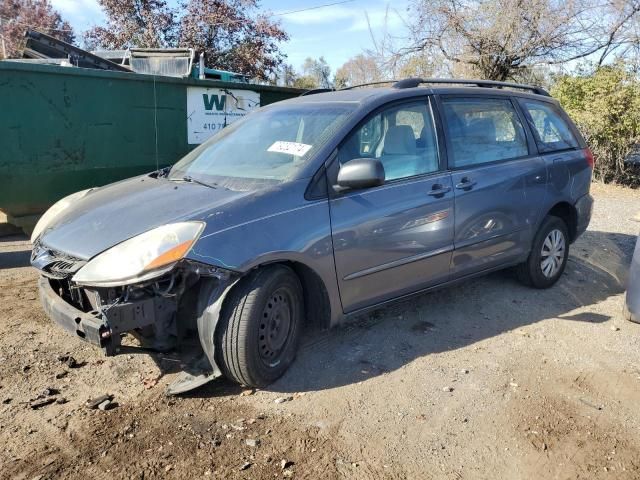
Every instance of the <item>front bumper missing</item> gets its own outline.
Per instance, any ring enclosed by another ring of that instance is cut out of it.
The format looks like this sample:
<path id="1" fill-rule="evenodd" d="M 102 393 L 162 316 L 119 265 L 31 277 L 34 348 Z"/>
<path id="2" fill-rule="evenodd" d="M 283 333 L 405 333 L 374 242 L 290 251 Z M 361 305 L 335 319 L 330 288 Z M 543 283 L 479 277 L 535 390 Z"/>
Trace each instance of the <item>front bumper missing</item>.
<path id="1" fill-rule="evenodd" d="M 115 355 L 121 351 L 121 334 L 153 325 L 156 335 L 161 338 L 167 338 L 169 329 L 175 328 L 178 309 L 178 301 L 175 297 L 171 298 L 156 296 L 112 305 L 102 311 L 84 312 L 66 301 L 57 292 L 49 278 L 41 276 L 38 283 L 41 303 L 46 313 L 56 324 L 80 339 L 101 348 L 107 356 Z M 204 282 L 196 310 L 198 332 L 203 354 L 189 365 L 184 370 L 168 388 L 167 393 L 171 395 L 182 393 L 199 387 L 222 375 L 215 361 L 214 346 L 214 333 L 224 298 L 236 280 L 210 278 Z"/>
<path id="2" fill-rule="evenodd" d="M 122 333 L 150 326 L 154 326 L 160 337 L 165 337 L 164 333 L 171 327 L 172 320 L 176 312 L 176 304 L 175 300 L 159 297 L 154 297 L 122 303 L 111 306 L 102 312 L 94 311 L 86 313 L 66 302 L 53 288 L 49 279 L 45 277 L 40 277 L 39 282 L 40 299 L 46 313 L 53 321 L 64 329 L 91 344 L 102 348 L 107 356 L 116 355 L 120 350 Z"/>
<path id="3" fill-rule="evenodd" d="M 106 354 L 110 354 L 112 350 L 109 346 L 109 328 L 101 318 L 91 313 L 85 313 L 66 302 L 55 292 L 48 278 L 44 277 L 40 277 L 38 282 L 40 299 L 41 303 L 46 314 L 57 324 L 64 329 L 89 343 L 104 349 Z"/>

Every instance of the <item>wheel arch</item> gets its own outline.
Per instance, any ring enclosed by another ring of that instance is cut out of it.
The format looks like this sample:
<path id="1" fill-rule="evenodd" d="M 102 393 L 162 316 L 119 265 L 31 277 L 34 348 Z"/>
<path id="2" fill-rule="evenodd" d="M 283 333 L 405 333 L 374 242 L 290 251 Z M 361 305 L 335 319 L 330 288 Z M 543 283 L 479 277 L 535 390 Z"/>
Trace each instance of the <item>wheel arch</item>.
<path id="1" fill-rule="evenodd" d="M 250 265 L 246 265 L 239 274 L 238 282 L 257 270 L 266 268 L 276 265 L 283 265 L 292 270 L 300 282 L 303 290 L 304 312 L 304 327 L 323 329 L 331 327 L 341 316 L 341 306 L 335 282 L 335 272 L 331 272 L 333 276 L 326 278 L 328 272 L 323 272 L 311 266 L 306 262 L 291 255 L 283 255 L 273 256 L 269 256 L 258 259 Z M 329 283 L 334 279 L 334 284 Z"/>
<path id="2" fill-rule="evenodd" d="M 282 265 L 291 269 L 299 279 L 303 290 L 304 311 L 305 323 L 304 327 L 322 329 L 329 328 L 331 324 L 332 313 L 332 309 L 327 288 L 322 278 L 315 270 L 304 263 L 299 261 L 288 259 L 273 260 L 254 266 L 246 275 L 258 269 L 266 268 L 276 265 Z"/>
<path id="3" fill-rule="evenodd" d="M 548 210 L 547 215 L 555 216 L 563 220 L 567 226 L 569 233 L 569 240 L 571 244 L 577 237 L 577 230 L 578 214 L 575 206 L 566 201 L 559 201 Z"/>

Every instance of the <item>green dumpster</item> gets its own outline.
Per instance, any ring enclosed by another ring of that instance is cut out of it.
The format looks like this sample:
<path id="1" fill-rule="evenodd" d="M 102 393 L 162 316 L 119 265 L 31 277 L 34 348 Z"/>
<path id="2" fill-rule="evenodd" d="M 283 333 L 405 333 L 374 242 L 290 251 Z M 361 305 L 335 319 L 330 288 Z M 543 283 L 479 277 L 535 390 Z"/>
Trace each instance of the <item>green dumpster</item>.
<path id="1" fill-rule="evenodd" d="M 73 192 L 94 186 L 99 186 L 172 164 L 215 132 L 256 107 L 300 95 L 301 90 L 283 87 L 159 76 L 58 66 L 2 61 L 0 65 L 0 210 L 7 214 L 9 221 L 28 230 L 45 210 L 57 200 Z"/>

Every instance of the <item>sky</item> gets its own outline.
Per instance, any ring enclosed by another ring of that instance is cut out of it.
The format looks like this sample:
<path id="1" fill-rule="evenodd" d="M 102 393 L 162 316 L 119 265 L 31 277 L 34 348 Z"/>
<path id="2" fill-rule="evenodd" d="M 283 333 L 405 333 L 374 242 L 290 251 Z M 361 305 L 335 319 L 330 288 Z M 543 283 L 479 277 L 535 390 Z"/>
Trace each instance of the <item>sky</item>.
<path id="1" fill-rule="evenodd" d="M 375 35 L 381 36 L 386 26 L 389 34 L 402 37 L 405 33 L 404 21 L 408 0 L 356 0 L 344 2 L 337 0 L 263 0 L 260 6 L 262 11 L 270 12 L 281 24 L 290 37 L 289 41 L 282 44 L 282 49 L 288 56 L 287 62 L 299 70 L 306 57 L 318 58 L 323 55 L 334 72 L 350 58 L 373 46 L 367 18 Z M 77 33 L 104 22 L 104 16 L 96 0 L 50 0 L 53 5 L 74 28 Z M 335 4 L 326 7 L 303 11 L 298 11 L 327 4 Z M 169 0 L 174 4 L 176 0 Z"/>

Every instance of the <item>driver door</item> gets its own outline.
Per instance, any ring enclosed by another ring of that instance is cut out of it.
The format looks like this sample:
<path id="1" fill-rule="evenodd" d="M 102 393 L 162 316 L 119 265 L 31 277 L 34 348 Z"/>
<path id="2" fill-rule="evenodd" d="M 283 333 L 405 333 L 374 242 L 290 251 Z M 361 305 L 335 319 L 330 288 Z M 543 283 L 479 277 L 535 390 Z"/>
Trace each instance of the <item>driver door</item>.
<path id="1" fill-rule="evenodd" d="M 453 188 L 450 174 L 444 171 L 440 159 L 434 117 L 429 98 L 423 97 L 384 108 L 373 113 L 345 139 L 328 174 L 330 185 L 335 185 L 339 166 L 357 158 L 378 158 L 385 169 L 385 183 L 381 186 L 335 194 L 330 201 L 330 210 L 335 263 L 343 309 L 347 313 L 443 282 L 448 279 L 453 246 Z"/>

